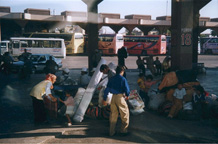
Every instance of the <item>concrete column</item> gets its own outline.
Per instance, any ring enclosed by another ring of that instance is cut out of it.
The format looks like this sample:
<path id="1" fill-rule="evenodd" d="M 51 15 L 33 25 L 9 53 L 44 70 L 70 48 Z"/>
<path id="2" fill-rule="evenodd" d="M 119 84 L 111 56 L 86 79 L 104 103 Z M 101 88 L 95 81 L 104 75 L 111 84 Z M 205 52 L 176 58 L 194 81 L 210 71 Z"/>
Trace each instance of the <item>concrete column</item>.
<path id="1" fill-rule="evenodd" d="M 163 26 L 158 26 L 160 27 L 156 27 L 156 28 L 159 32 L 160 35 L 165 34 L 166 34 L 168 29 L 169 29 L 169 27 Z"/>
<path id="2" fill-rule="evenodd" d="M 198 44 L 199 28 L 199 18 L 200 16 L 198 6 L 197 8 L 194 2 L 193 15 L 193 46 L 192 51 L 193 49 L 192 56 L 192 62 L 196 64 L 198 63 Z"/>
<path id="3" fill-rule="evenodd" d="M 0 22 L 0 43 L 1 41 L 1 20 Z"/>
<path id="4" fill-rule="evenodd" d="M 216 33 L 217 36 L 218 34 L 218 28 L 212 28 L 212 31 L 213 29 Z"/>
<path id="5" fill-rule="evenodd" d="M 124 27 L 129 31 L 129 34 L 131 34 L 131 33 L 135 27 L 136 26 L 130 25 Z"/>
<path id="6" fill-rule="evenodd" d="M 25 34 L 25 27 L 28 22 L 29 21 L 25 21 L 17 20 L 16 22 L 21 28 L 21 36 L 24 32 Z"/>
<path id="7" fill-rule="evenodd" d="M 98 4 L 104 0 L 82 0 L 86 5 L 87 3 L 88 22 L 87 26 L 88 42 L 88 51 L 87 49 L 88 55 L 88 61 L 89 71 L 91 71 L 93 67 L 93 63 L 92 58 L 96 49 L 98 49 Z"/>
<path id="8" fill-rule="evenodd" d="M 123 26 L 109 26 L 111 29 L 115 31 L 115 33 L 118 33 L 122 27 Z"/>
<path id="9" fill-rule="evenodd" d="M 172 65 L 172 69 L 175 70 L 179 70 L 192 69 L 193 67 L 193 63 L 197 63 L 197 46 L 199 30 L 199 10 L 204 6 L 212 0 L 206 0 L 202 1 L 196 0 L 172 0 L 172 14 L 171 39 L 171 43 L 172 49 L 171 47 Z"/>
<path id="10" fill-rule="evenodd" d="M 138 28 L 145 34 L 143 35 L 148 35 L 148 32 L 152 30 L 154 27 L 146 26 L 138 26 Z"/>
<path id="11" fill-rule="evenodd" d="M 175 70 L 179 70 L 192 69 L 192 52 L 193 40 L 193 22 L 194 24 L 193 18 L 194 14 L 193 13 L 193 0 L 188 0 L 190 1 L 184 0 L 172 0 L 172 24 L 171 29 L 172 27 L 171 40 L 171 49 L 172 65 L 172 69 Z"/>

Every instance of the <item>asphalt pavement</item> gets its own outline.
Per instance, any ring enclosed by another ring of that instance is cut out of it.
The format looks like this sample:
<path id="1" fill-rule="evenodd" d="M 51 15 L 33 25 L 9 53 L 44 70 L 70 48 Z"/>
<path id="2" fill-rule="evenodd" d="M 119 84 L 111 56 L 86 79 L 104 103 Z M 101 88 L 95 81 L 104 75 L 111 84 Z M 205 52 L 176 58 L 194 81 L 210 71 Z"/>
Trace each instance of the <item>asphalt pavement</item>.
<path id="1" fill-rule="evenodd" d="M 129 131 L 132 133 L 127 137 L 122 137 L 118 135 L 114 137 L 109 137 L 108 134 L 109 125 L 108 120 L 96 119 L 85 117 L 83 122 L 79 123 L 73 123 L 73 127 L 66 127 L 66 119 L 51 120 L 49 125 L 34 126 L 33 121 L 32 102 L 29 93 L 33 86 L 44 79 L 45 75 L 43 74 L 33 74 L 30 79 L 20 80 L 17 74 L 8 75 L 0 74 L 1 83 L 0 84 L 0 143 L 78 143 L 80 142 L 87 143 L 143 143 L 147 142 L 154 143 L 176 143 L 189 143 L 193 142 L 210 143 L 218 143 L 218 123 L 217 119 L 195 120 L 190 120 L 168 119 L 154 111 L 146 111 L 140 115 L 130 116 L 130 124 Z M 217 82 L 218 84 L 218 69 L 214 68 L 207 69 L 206 75 L 204 74 L 198 75 L 198 79 L 204 88 L 210 93 L 218 95 Z M 131 90 L 138 89 L 136 82 L 138 77 L 138 71 L 135 69 L 127 69 L 127 79 Z M 71 74 L 74 79 L 78 79 L 80 73 L 80 69 L 71 69 Z M 120 124 L 118 120 L 118 128 Z"/>

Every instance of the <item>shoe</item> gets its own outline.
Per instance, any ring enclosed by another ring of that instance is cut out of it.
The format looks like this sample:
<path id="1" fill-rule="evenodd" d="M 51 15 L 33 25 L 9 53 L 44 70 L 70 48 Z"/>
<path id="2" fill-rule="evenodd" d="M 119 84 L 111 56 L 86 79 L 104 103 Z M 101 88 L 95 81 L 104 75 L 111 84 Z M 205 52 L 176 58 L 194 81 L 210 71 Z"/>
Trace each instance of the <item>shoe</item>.
<path id="1" fill-rule="evenodd" d="M 68 126 L 72 126 L 72 124 L 70 123 L 68 123 Z"/>

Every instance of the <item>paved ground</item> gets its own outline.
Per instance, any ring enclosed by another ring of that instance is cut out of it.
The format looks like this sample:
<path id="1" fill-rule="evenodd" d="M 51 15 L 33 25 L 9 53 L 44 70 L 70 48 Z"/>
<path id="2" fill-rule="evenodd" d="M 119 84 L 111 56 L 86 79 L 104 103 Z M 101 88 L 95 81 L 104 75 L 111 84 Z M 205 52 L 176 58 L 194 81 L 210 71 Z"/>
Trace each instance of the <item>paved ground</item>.
<path id="1" fill-rule="evenodd" d="M 34 127 L 33 122 L 32 105 L 29 93 L 32 87 L 44 78 L 44 74 L 34 74 L 31 79 L 25 80 L 21 80 L 15 75 L 7 76 L 0 74 L 0 118 L 0 143 L 78 143 L 80 142 L 87 143 L 142 143 L 146 142 L 167 143 L 171 142 L 186 143 L 196 142 L 206 143 L 204 142 L 211 143 L 218 142 L 218 121 L 215 119 L 189 121 L 185 120 L 177 120 L 179 119 L 170 120 L 163 116 L 158 115 L 155 111 L 148 111 L 136 116 L 131 116 L 130 121 L 130 130 L 131 134 L 127 137 L 123 137 L 119 136 L 109 137 L 107 132 L 108 132 L 109 125 L 107 120 L 101 120 L 91 119 L 86 117 L 82 123 L 74 123 L 72 127 L 66 127 L 66 119 L 59 119 L 59 121 L 53 121 L 48 125 Z M 216 86 L 218 80 L 217 78 L 218 72 L 216 68 L 209 68 L 206 75 L 199 75 L 198 78 L 201 83 L 205 88 L 205 89 L 211 93 L 218 94 L 218 90 Z M 131 89 L 137 89 L 136 83 L 138 72 L 134 69 L 129 69 L 127 72 L 127 78 Z M 80 69 L 75 68 L 71 70 L 72 77 L 76 79 L 80 73 Z"/>

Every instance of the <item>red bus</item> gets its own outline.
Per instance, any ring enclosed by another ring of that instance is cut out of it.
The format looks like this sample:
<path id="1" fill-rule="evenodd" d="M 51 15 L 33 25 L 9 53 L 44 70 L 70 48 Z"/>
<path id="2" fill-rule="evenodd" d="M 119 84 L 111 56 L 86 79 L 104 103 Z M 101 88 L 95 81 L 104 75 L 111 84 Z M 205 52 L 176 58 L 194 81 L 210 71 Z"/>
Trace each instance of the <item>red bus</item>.
<path id="1" fill-rule="evenodd" d="M 127 47 L 127 50 L 130 55 L 159 55 L 166 54 L 166 44 L 167 46 L 166 40 L 166 36 L 164 35 L 151 35 L 139 36 L 131 35 L 128 35 L 124 36 L 124 46 Z"/>

